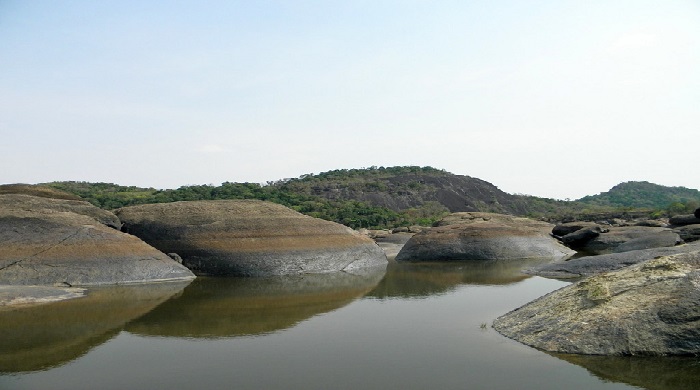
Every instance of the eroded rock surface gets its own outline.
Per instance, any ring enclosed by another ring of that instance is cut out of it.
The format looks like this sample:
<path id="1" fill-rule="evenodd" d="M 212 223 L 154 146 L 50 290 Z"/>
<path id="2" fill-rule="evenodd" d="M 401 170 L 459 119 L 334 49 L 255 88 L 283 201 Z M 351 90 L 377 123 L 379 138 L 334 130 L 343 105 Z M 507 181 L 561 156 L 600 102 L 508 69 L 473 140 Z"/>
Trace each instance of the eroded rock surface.
<path id="1" fill-rule="evenodd" d="M 106 226 L 92 217 L 68 211 L 59 211 L 48 208 L 27 208 L 24 201 L 18 206 L 6 203 L 0 205 L 0 281 L 0 285 L 59 285 L 63 286 L 115 284 L 187 279 L 191 279 L 195 276 L 187 269 L 139 239 Z"/>
<path id="2" fill-rule="evenodd" d="M 593 255 L 622 252 L 634 250 L 663 247 L 669 247 L 680 244 L 682 241 L 678 233 L 669 228 L 638 226 L 624 226 L 614 227 L 592 226 L 575 231 L 561 237 L 562 242 L 571 248 L 581 252 Z"/>
<path id="3" fill-rule="evenodd" d="M 64 199 L 42 197 L 22 194 L 0 194 L 0 209 L 11 209 L 19 211 L 23 210 L 28 211 L 36 211 L 71 212 L 82 215 L 88 216 L 105 225 L 120 230 L 121 223 L 116 215 L 109 211 L 101 209 L 88 202 L 80 200 Z"/>
<path id="4" fill-rule="evenodd" d="M 653 259 L 616 271 L 593 276 L 544 296 L 497 319 L 493 325 L 496 330 L 506 336 L 528 345 L 550 352 L 605 355 L 700 355 L 700 250 Z"/>
<path id="5" fill-rule="evenodd" d="M 415 235 L 407 242 L 396 257 L 396 261 L 489 260 L 546 258 L 557 259 L 572 256 L 575 252 L 560 243 L 550 235 L 553 225 L 548 223 L 501 214 L 469 212 L 451 214 L 439 222 L 437 227 L 431 228 Z"/>
<path id="6" fill-rule="evenodd" d="M 616 270 L 648 260 L 658 257 L 690 252 L 700 250 L 700 243 L 691 243 L 691 244 L 669 247 L 654 248 L 617 253 L 573 258 L 563 262 L 557 262 L 545 264 L 541 264 L 535 267 L 524 270 L 524 273 L 546 277 L 563 279 L 578 278 Z"/>
<path id="7" fill-rule="evenodd" d="M 368 237 L 340 224 L 307 216 L 278 204 L 254 200 L 221 200 L 142 205 L 122 208 L 115 212 L 123 222 L 125 231 L 135 235 L 164 252 L 178 254 L 182 259 L 184 265 L 198 274 L 221 275 L 258 276 L 331 272 L 386 264 L 387 260 L 383 251 Z"/>

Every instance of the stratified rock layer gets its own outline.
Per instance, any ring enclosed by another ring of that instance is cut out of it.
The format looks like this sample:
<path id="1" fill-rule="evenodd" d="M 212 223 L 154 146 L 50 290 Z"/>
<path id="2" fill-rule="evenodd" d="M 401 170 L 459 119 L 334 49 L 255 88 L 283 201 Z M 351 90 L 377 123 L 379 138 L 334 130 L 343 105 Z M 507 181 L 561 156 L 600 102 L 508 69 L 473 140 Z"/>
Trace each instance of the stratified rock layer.
<path id="1" fill-rule="evenodd" d="M 8 202 L 6 197 L 20 195 L 2 195 L 0 199 L 0 285 L 98 285 L 188 279 L 195 278 L 190 271 L 139 239 L 106 226 L 93 217 L 68 211 L 59 211 L 46 207 L 25 207 L 32 202 Z M 88 204 L 80 207 L 95 207 Z"/>
<path id="2" fill-rule="evenodd" d="M 414 235 L 405 245 L 396 257 L 396 261 L 431 261 L 454 260 L 496 260 L 545 258 L 558 259 L 573 255 L 575 252 L 561 244 L 549 234 L 553 225 L 543 222 L 506 215 L 488 213 L 467 212 L 451 214 L 439 222 L 438 226 Z"/>
<path id="3" fill-rule="evenodd" d="M 493 325 L 496 330 L 506 336 L 528 345 L 551 352 L 604 355 L 700 355 L 700 251 L 696 251 L 657 258 L 613 272 L 596 275 L 542 297 L 497 319 Z"/>
<path id="4" fill-rule="evenodd" d="M 82 215 L 88 216 L 105 225 L 120 230 L 121 223 L 116 215 L 109 211 L 101 209 L 88 202 L 80 200 L 64 199 L 42 197 L 22 194 L 0 194 L 0 209 L 11 209 L 19 211 L 23 210 L 36 212 L 42 210 L 56 212 L 60 211 L 67 212 L 71 212 Z"/>
<path id="5" fill-rule="evenodd" d="M 182 259 L 184 265 L 199 274 L 257 276 L 331 272 L 380 265 L 387 262 L 384 252 L 370 239 L 343 225 L 306 216 L 281 205 L 255 200 L 223 200 L 219 201 L 200 201 L 142 205 L 123 208 L 115 211 L 124 224 L 124 230 L 139 237 L 165 253 L 177 253 Z"/>

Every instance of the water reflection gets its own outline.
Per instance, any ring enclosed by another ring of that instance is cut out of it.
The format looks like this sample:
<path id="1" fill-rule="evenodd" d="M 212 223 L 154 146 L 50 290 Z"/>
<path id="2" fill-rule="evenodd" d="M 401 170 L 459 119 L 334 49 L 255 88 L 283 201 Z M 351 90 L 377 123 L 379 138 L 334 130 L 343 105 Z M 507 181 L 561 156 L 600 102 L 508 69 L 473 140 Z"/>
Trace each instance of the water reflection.
<path id="1" fill-rule="evenodd" d="M 700 384 L 700 358 L 696 357 L 633 357 L 611 356 L 597 356 L 550 354 L 558 358 L 583 367 L 596 376 L 606 381 L 620 382 L 650 390 L 696 390 Z"/>
<path id="2" fill-rule="evenodd" d="M 181 291 L 190 281 L 89 288 L 86 297 L 47 304 L 14 308 L 3 308 L 0 314 L 0 372 L 20 372 L 44 370 L 64 364 L 83 355 L 96 346 L 103 344 L 119 333 L 125 323 L 146 313 L 164 301 Z"/>
<path id="3" fill-rule="evenodd" d="M 431 262 L 425 263 L 403 262 L 390 262 L 387 268 L 387 274 L 378 286 L 367 295 L 378 298 L 405 297 L 428 297 L 428 296 L 448 293 L 461 285 L 506 285 L 519 282 L 532 276 L 522 273 L 522 269 L 545 263 L 551 262 L 551 259 L 528 259 L 526 260 L 494 260 L 454 262 Z"/>
<path id="4" fill-rule="evenodd" d="M 258 278 L 198 278 L 177 298 L 167 302 L 151 312 L 127 325 L 126 330 L 138 335 L 202 338 L 216 338 L 266 334 L 291 327 L 313 316 L 338 309 L 363 296 L 377 285 L 386 272 L 384 266 L 351 274 L 343 272 Z"/>

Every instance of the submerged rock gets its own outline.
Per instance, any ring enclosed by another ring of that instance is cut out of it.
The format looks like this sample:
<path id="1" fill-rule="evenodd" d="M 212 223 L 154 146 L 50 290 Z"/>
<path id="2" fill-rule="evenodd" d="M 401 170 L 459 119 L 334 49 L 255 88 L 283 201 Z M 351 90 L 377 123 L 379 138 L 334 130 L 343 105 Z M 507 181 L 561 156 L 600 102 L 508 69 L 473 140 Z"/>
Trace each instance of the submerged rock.
<path id="1" fill-rule="evenodd" d="M 307 216 L 278 204 L 254 200 L 221 200 L 217 201 L 200 201 L 142 205 L 122 208 L 115 212 L 123 222 L 125 232 L 132 233 L 165 253 L 177 253 L 182 259 L 183 264 L 198 274 L 256 276 L 331 272 L 386 264 L 387 260 L 384 253 L 372 239 L 340 224 Z"/>
<path id="2" fill-rule="evenodd" d="M 439 222 L 437 227 L 431 228 L 415 235 L 407 242 L 396 257 L 396 261 L 482 260 L 533 259 L 540 258 L 558 259 L 574 255 L 574 251 L 561 244 L 549 234 L 553 225 L 543 222 L 501 214 L 469 212 L 451 214 Z"/>
<path id="3" fill-rule="evenodd" d="M 0 285 L 56 285 L 61 286 L 114 284 L 171 280 L 191 279 L 195 276 L 187 269 L 139 239 L 106 226 L 91 217 L 70 212 L 52 210 L 48 208 L 28 209 L 24 207 L 11 207 L 5 204 L 0 207 L 0 281 Z"/>
<path id="4" fill-rule="evenodd" d="M 506 336 L 528 345 L 550 352 L 603 355 L 700 355 L 700 250 L 653 259 L 616 271 L 593 276 L 544 296 L 497 319 L 493 325 L 496 330 Z"/>

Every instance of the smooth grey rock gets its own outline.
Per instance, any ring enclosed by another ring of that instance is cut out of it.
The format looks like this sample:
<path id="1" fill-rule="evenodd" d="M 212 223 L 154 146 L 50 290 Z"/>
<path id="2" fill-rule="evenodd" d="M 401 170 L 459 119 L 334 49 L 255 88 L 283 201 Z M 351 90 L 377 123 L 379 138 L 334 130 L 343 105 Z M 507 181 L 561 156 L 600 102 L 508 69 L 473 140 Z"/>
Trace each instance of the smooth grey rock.
<path id="1" fill-rule="evenodd" d="M 634 226 L 655 227 L 668 227 L 668 220 L 639 220 L 634 222 Z"/>
<path id="2" fill-rule="evenodd" d="M 552 228 L 552 234 L 559 237 L 563 237 L 576 231 L 583 229 L 590 228 L 601 226 L 594 222 L 578 221 L 575 222 L 571 222 L 561 223 L 557 225 Z"/>
<path id="3" fill-rule="evenodd" d="M 668 247 L 655 248 L 617 253 L 575 258 L 562 262 L 543 264 L 524 270 L 524 272 L 528 274 L 561 279 L 578 278 L 616 270 L 648 260 L 658 257 L 690 252 L 700 250 L 700 242 L 690 244 Z"/>
<path id="4" fill-rule="evenodd" d="M 675 228 L 674 227 L 674 231 L 678 234 L 682 240 L 688 243 L 700 240 L 700 224 L 696 224 L 692 225 L 687 225 Z"/>
<path id="5" fill-rule="evenodd" d="M 550 235 L 552 224 L 513 216 L 489 213 L 466 212 L 452 214 L 444 218 L 436 226 L 415 235 L 407 242 L 396 257 L 396 261 L 431 261 L 454 260 L 496 260 L 545 258 L 556 259 L 572 256 L 575 252 L 561 244 Z"/>
<path id="6" fill-rule="evenodd" d="M 669 224 L 673 226 L 682 226 L 689 225 L 700 224 L 700 217 L 693 215 L 679 215 L 669 218 Z"/>
<path id="7" fill-rule="evenodd" d="M 573 248 L 578 251 L 593 255 L 620 252 L 630 250 L 642 249 L 656 247 L 667 247 L 676 245 L 681 242 L 680 237 L 674 232 L 668 228 L 633 226 L 626 226 L 624 227 L 609 227 L 607 232 L 602 232 L 597 236 L 587 241 L 578 242 Z"/>
<path id="8" fill-rule="evenodd" d="M 572 248 L 585 245 L 588 241 L 592 240 L 597 237 L 602 233 L 609 231 L 597 225 L 594 226 L 583 228 L 567 234 L 561 237 L 561 242 L 568 246 Z"/>
<path id="9" fill-rule="evenodd" d="M 63 286 L 115 284 L 173 280 L 187 280 L 195 277 L 190 271 L 139 239 L 103 225 L 91 217 L 70 212 L 41 209 L 35 211 L 4 206 L 0 208 L 0 279 L 0 285 L 59 285 Z"/>
<path id="10" fill-rule="evenodd" d="M 683 242 L 678 233 L 671 230 L 664 230 L 657 233 L 643 236 L 638 238 L 635 238 L 621 244 L 614 249 L 615 253 L 654 248 L 665 247 L 670 247 L 678 245 Z"/>
<path id="11" fill-rule="evenodd" d="M 340 224 L 307 216 L 278 204 L 254 200 L 220 200 L 165 203 L 126 207 L 115 211 L 124 224 L 124 230 L 139 237 L 165 253 L 176 253 L 183 259 L 183 264 L 198 274 L 214 275 L 264 276 L 344 271 L 386 264 L 387 260 L 384 253 L 372 239 Z"/>
<path id="12" fill-rule="evenodd" d="M 493 326 L 499 332 L 522 343 L 550 352 L 605 355 L 700 355 L 700 250 L 653 259 L 619 270 L 593 276 L 549 294 L 496 319 Z"/>

